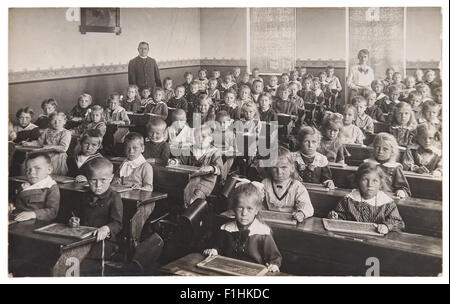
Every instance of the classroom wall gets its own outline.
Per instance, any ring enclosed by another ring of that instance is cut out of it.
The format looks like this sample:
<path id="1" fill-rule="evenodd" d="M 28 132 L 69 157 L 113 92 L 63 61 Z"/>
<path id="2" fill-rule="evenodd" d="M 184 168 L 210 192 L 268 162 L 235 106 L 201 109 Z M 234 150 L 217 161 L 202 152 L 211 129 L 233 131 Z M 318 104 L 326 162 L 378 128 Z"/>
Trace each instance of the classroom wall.
<path id="1" fill-rule="evenodd" d="M 211 59 L 215 58 L 220 59 L 246 59 L 247 45 L 246 8 L 202 8 L 200 11 L 200 36 L 201 50 L 200 52 L 202 60 L 206 58 Z"/>
<path id="2" fill-rule="evenodd" d="M 79 22 L 67 22 L 65 16 L 66 8 L 33 8 L 23 9 L 9 9 L 9 69 L 10 75 L 9 98 L 9 116 L 13 119 L 17 110 L 26 105 L 30 105 L 36 112 L 40 113 L 40 104 L 45 98 L 56 97 L 62 111 L 69 111 L 77 98 L 83 91 L 93 95 L 95 101 L 102 105 L 107 94 L 113 91 L 123 91 L 128 85 L 126 67 L 129 60 L 137 55 L 137 46 L 139 41 L 145 40 L 150 42 L 150 56 L 155 58 L 162 69 L 161 77 L 172 76 L 176 83 L 182 82 L 182 76 L 185 71 L 197 72 L 200 58 L 200 8 L 179 9 L 175 8 L 167 9 L 136 8 L 120 10 L 122 31 L 120 35 L 109 33 L 89 33 L 82 35 L 78 30 Z M 171 67 L 164 70 L 164 66 Z M 29 77 L 33 81 L 26 81 Z M 11 81 L 17 78 L 20 81 Z"/>
<path id="3" fill-rule="evenodd" d="M 345 60 L 346 56 L 346 43 L 345 16 L 346 18 L 345 8 L 297 8 L 296 13 L 297 25 L 296 23 L 297 32 L 296 36 L 297 42 L 296 51 L 297 59 L 306 60 L 310 59 L 315 60 L 319 59 L 326 60 L 330 59 L 335 60 Z"/>

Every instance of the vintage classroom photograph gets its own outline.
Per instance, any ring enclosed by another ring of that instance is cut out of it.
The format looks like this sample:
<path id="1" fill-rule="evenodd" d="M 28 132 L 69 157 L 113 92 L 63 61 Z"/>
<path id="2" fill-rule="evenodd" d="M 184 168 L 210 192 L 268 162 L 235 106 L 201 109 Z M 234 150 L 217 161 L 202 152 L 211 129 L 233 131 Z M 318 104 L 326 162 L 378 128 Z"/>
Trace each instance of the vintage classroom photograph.
<path id="1" fill-rule="evenodd" d="M 8 119 L 8 153 L 4 145 L 2 170 L 8 172 L 2 181 L 4 200 L 2 230 L 2 278 L 11 284 L 25 279 L 98 280 L 121 278 L 192 282 L 234 278 L 250 283 L 262 276 L 265 283 L 326 278 L 338 281 L 357 278 L 363 283 L 372 277 L 439 282 L 448 278 L 448 101 L 448 48 L 448 6 L 442 1 L 419 2 L 375 1 L 366 7 L 349 1 L 340 3 L 271 2 L 258 4 L 242 1 L 212 3 L 172 1 L 162 7 L 160 2 L 102 3 L 57 1 L 17 4 L 11 1 L 2 9 L 6 47 L 4 56 L 4 98 L 9 101 L 3 119 L 4 128 Z"/>

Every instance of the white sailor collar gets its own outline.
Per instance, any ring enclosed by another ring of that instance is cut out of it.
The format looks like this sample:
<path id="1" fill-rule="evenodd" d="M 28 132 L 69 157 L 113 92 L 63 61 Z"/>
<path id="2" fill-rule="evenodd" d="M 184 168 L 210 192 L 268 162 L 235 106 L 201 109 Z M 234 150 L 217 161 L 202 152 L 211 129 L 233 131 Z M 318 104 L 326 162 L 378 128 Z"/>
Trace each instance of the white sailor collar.
<path id="1" fill-rule="evenodd" d="M 327 157 L 317 152 L 316 151 L 314 158 L 313 162 L 312 162 L 311 166 L 318 167 L 324 167 L 328 165 L 328 161 Z M 294 161 L 298 163 L 298 164 L 302 166 L 306 166 L 306 165 L 301 154 L 301 152 L 293 152 L 292 156 L 293 156 Z"/>
<path id="2" fill-rule="evenodd" d="M 365 163 L 371 163 L 383 166 L 389 168 L 395 168 L 399 166 L 403 166 L 399 163 L 391 160 L 387 162 L 382 164 L 375 160 L 371 158 L 369 159 L 364 160 Z"/>
<path id="3" fill-rule="evenodd" d="M 29 123 L 27 127 L 24 128 L 19 125 L 16 126 L 17 130 L 15 131 L 27 131 L 32 130 L 38 127 L 38 126 L 32 123 Z"/>
<path id="4" fill-rule="evenodd" d="M 269 227 L 266 225 L 262 223 L 257 219 L 255 219 L 248 229 L 250 231 L 249 236 L 256 235 L 271 235 L 271 231 Z M 223 230 L 231 233 L 239 231 L 236 220 L 232 222 L 228 223 L 221 226 L 221 230 Z"/>
<path id="5" fill-rule="evenodd" d="M 358 189 L 354 189 L 352 192 L 347 195 L 347 197 L 348 197 L 355 201 L 362 202 L 363 202 L 372 206 L 382 206 L 393 202 L 393 199 L 387 195 L 387 194 L 382 191 L 379 191 L 376 196 L 370 199 L 363 199 Z"/>
<path id="6" fill-rule="evenodd" d="M 35 190 L 42 189 L 51 188 L 52 186 L 57 184 L 52 178 L 51 176 L 47 176 L 47 177 L 39 182 L 32 185 L 31 185 L 28 183 L 26 183 L 22 184 L 23 190 L 21 191 Z"/>

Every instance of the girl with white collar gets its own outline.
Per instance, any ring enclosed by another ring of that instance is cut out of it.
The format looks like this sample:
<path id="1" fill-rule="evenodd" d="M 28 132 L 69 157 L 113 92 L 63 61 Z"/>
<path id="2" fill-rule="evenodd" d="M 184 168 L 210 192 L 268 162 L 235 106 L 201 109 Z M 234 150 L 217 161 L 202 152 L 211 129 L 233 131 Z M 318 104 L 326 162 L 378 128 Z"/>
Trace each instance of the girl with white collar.
<path id="1" fill-rule="evenodd" d="M 405 198 L 411 195 L 411 194 L 408 182 L 403 173 L 401 164 L 397 162 L 399 151 L 398 144 L 394 136 L 388 133 L 381 132 L 377 134 L 374 140 L 373 145 L 374 148 L 373 157 L 364 161 L 365 162 L 373 163 L 379 165 L 385 174 L 385 181 L 397 197 L 401 198 Z"/>
<path id="2" fill-rule="evenodd" d="M 231 198 L 232 208 L 235 214 L 236 220 L 223 225 L 220 230 L 216 245 L 211 249 L 207 249 L 202 253 L 206 256 L 222 255 L 228 257 L 265 265 L 267 266 L 269 272 L 278 272 L 281 265 L 282 257 L 272 236 L 270 228 L 258 220 L 257 216 L 262 207 L 263 195 L 261 191 L 252 183 L 246 183 L 239 186 L 234 190 Z"/>
<path id="3" fill-rule="evenodd" d="M 395 201 L 383 191 L 386 187 L 383 169 L 375 164 L 371 163 L 363 163 L 359 168 L 356 174 L 355 180 L 358 185 L 358 189 L 355 189 L 342 200 L 333 211 L 330 211 L 329 218 L 350 221 L 374 223 L 376 225 L 378 233 L 385 235 L 393 231 L 400 231 L 404 229 L 405 225 L 397 208 Z"/>

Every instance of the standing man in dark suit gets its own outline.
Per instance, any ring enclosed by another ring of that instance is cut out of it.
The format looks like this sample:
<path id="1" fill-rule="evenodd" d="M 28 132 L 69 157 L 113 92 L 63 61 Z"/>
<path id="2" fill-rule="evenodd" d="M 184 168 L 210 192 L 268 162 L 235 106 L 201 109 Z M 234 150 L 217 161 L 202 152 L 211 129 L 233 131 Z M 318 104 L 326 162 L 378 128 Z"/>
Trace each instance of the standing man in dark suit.
<path id="1" fill-rule="evenodd" d="M 157 86 L 161 88 L 161 82 L 159 70 L 156 60 L 148 56 L 149 48 L 149 43 L 145 42 L 140 42 L 138 48 L 139 55 L 131 60 L 130 60 L 128 68 L 128 77 L 129 85 L 137 85 L 140 91 L 145 88 L 151 88 L 152 95 Z"/>

